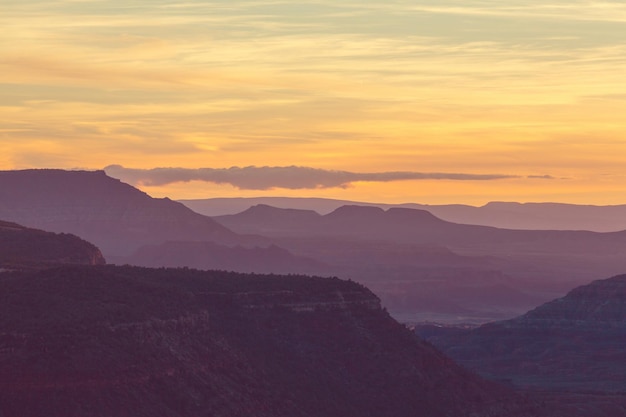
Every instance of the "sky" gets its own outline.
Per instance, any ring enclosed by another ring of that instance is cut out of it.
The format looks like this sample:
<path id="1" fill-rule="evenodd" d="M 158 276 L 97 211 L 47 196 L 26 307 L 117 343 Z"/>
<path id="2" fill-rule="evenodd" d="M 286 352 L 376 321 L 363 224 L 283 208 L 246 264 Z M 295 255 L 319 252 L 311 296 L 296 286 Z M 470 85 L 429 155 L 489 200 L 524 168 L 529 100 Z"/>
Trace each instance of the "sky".
<path id="1" fill-rule="evenodd" d="M 0 166 L 1 170 L 36 168 L 101 169 L 157 197 L 188 198 L 271 196 L 327 197 L 361 201 L 483 204 L 489 201 L 550 201 L 586 204 L 626 204 L 626 3 L 614 1 L 459 0 L 259 1 L 69 0 L 0 0 Z"/>

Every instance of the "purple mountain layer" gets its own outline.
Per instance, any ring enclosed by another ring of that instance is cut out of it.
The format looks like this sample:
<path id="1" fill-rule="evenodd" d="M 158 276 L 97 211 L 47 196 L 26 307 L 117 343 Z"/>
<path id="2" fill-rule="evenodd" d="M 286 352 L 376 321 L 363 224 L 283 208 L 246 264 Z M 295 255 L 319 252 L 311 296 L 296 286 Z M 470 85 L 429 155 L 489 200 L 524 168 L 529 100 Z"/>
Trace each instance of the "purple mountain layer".
<path id="1" fill-rule="evenodd" d="M 0 171 L 0 218 L 33 227 L 56 232 L 72 233 L 97 245 L 107 257 L 112 257 L 129 254 L 143 245 L 160 243 L 170 240 L 184 240 L 211 241 L 226 244 L 247 243 L 246 239 L 241 237 L 209 218 L 196 213 L 179 203 L 167 199 L 155 199 L 131 186 L 109 177 L 101 171 L 25 170 L 21 171 Z"/>
<path id="2" fill-rule="evenodd" d="M 293 209 L 312 210 L 320 214 L 327 214 L 342 206 L 348 205 L 371 206 L 387 209 L 394 207 L 420 209 L 425 210 L 444 220 L 456 223 L 482 225 L 510 229 L 551 230 L 586 230 L 604 232 L 626 230 L 626 205 L 597 206 L 556 203 L 536 203 L 492 202 L 480 207 L 459 204 L 439 205 L 432 205 L 412 203 L 394 204 L 372 203 L 316 198 L 259 197 L 255 198 L 219 198 L 188 200 L 179 200 L 184 204 L 197 212 L 210 216 L 219 216 L 239 213 L 255 205 L 264 204 L 280 208 Z"/>
<path id="3" fill-rule="evenodd" d="M 10 302 L 0 302 L 1 347 L 0 352 L 0 411 L 3 417 L 207 416 L 310 417 L 326 416 L 417 417 L 473 416 L 478 417 L 522 417 L 553 416 L 510 390 L 466 371 L 392 319 L 380 306 L 379 300 L 367 289 L 353 282 L 298 276 L 270 276 L 184 270 L 111 267 L 69 267 L 47 270 L 34 274 L 0 276 L 3 293 L 10 294 Z"/>

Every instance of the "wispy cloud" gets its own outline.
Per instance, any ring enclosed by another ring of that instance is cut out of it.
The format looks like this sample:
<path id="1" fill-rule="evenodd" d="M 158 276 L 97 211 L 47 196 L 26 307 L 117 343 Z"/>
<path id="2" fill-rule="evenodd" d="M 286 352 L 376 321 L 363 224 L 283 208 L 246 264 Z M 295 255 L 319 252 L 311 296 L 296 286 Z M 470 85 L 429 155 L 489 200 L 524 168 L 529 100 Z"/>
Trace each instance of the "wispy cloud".
<path id="1" fill-rule="evenodd" d="M 327 170 L 308 167 L 291 166 L 283 167 L 260 167 L 202 168 L 197 169 L 171 168 L 138 169 L 128 168 L 118 165 L 110 165 L 105 168 L 106 173 L 111 176 L 134 185 L 151 186 L 161 186 L 179 182 L 202 181 L 220 184 L 229 184 L 239 189 L 252 190 L 266 190 L 275 188 L 296 189 L 345 188 L 356 182 L 387 182 L 411 180 L 435 180 L 480 181 L 517 178 L 519 176 L 496 174 L 439 173 L 425 172 L 391 172 L 363 173 L 335 170 Z"/>
<path id="2" fill-rule="evenodd" d="M 182 173 L 163 186 L 163 195 L 175 196 L 175 190 L 198 186 L 183 181 L 204 180 L 207 188 L 229 193 L 283 186 L 284 193 L 320 188 L 319 194 L 346 193 L 342 188 L 354 184 L 350 193 L 396 189 L 398 194 L 414 192 L 420 197 L 453 192 L 460 199 L 482 190 L 483 195 L 525 187 L 533 192 L 541 188 L 550 196 L 568 185 L 574 194 L 588 186 L 595 193 L 600 181 L 578 182 L 603 170 L 622 173 L 625 152 L 623 110 L 626 93 L 626 44 L 622 36 L 626 5 L 618 0 L 483 0 L 472 2 L 457 0 L 347 0 L 340 2 L 328 0 L 135 1 L 109 0 L 9 0 L 0 15 L 3 30 L 0 55 L 0 165 L 6 169 L 54 165 L 60 167 L 101 167 L 113 161 L 124 166 L 253 167 Z M 520 176 L 499 181 L 454 172 L 482 174 L 503 172 Z M 130 179 L 158 184 L 156 173 L 124 173 Z M 342 168 L 346 171 L 280 168 L 286 161 L 299 167 Z M 416 187 L 392 181 L 442 178 L 450 181 L 423 181 Z M 611 196 L 619 196 L 624 184 L 616 180 Z M 545 172 L 559 172 L 557 178 L 540 179 Z"/>
<path id="3" fill-rule="evenodd" d="M 419 5 L 411 7 L 412 10 L 431 13 L 452 14 L 476 16 L 511 17 L 518 18 L 553 19 L 559 20 L 584 21 L 624 22 L 626 18 L 626 6 L 621 2 L 595 1 L 576 2 L 545 4 L 530 4 L 526 1 L 517 4 L 497 2 L 486 4 L 482 7 L 459 5 Z"/>

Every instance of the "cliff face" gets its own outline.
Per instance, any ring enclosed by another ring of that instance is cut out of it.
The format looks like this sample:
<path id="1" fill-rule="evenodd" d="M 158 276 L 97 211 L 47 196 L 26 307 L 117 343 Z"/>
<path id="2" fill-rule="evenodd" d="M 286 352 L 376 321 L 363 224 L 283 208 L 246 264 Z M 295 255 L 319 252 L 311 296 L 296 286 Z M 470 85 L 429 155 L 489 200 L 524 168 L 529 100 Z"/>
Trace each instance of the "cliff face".
<path id="1" fill-rule="evenodd" d="M 160 243 L 170 240 L 198 240 L 219 242 L 228 244 L 243 243 L 244 239 L 207 217 L 197 214 L 181 204 L 167 199 L 155 199 L 129 185 L 109 177 L 101 171 L 25 170 L 21 171 L 0 171 L 0 218 L 29 226 L 57 232 L 71 233 L 95 243 L 107 257 L 127 255 L 143 245 Z"/>
<path id="2" fill-rule="evenodd" d="M 458 361 L 485 376 L 498 379 L 507 379 L 518 385 L 569 391 L 626 392 L 626 274 L 608 279 L 596 281 L 588 285 L 576 288 L 565 296 L 545 304 L 515 319 L 487 324 L 470 331 L 437 331 L 428 328 L 429 340 Z"/>
<path id="3" fill-rule="evenodd" d="M 330 416 L 414 417 L 461 416 L 537 416 L 507 390 L 485 381 L 462 369 L 388 316 L 380 307 L 379 301 L 369 290 L 353 282 L 300 276 L 246 275 L 234 273 L 104 266 L 100 267 L 66 267 L 29 274 L 0 274 L 0 413 L 3 417 L 166 416 Z"/>
<path id="4" fill-rule="evenodd" d="M 97 247 L 75 236 L 67 234 L 58 234 L 24 227 L 14 223 L 0 221 L 0 268 L 10 269 L 31 268 L 62 264 L 73 264 L 96 265 L 105 263 L 104 258 Z"/>

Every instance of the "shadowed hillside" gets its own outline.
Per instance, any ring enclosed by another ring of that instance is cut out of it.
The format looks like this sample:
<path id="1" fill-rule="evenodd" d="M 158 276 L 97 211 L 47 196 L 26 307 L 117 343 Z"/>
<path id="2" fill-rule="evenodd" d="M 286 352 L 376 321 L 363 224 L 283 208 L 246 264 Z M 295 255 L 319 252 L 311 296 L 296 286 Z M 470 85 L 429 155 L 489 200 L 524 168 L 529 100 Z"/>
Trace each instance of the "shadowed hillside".
<path id="1" fill-rule="evenodd" d="M 32 274 L 0 274 L 0 412 L 4 417 L 165 416 L 324 416 L 421 417 L 454 416 L 537 416 L 537 411 L 505 389 L 478 378 L 458 366 L 389 317 L 371 292 L 355 283 L 340 280 L 292 276 L 241 275 L 233 273 L 109 266 L 105 267 L 65 267 Z"/>
<path id="2" fill-rule="evenodd" d="M 0 221 L 0 268 L 11 269 L 36 268 L 58 264 L 85 264 L 89 265 L 104 264 L 105 260 L 97 247 L 75 236 L 67 234 L 57 234 L 29 228 L 13 223 Z"/>
<path id="3" fill-rule="evenodd" d="M 595 282 L 576 288 L 563 297 L 545 304 L 515 319 L 486 324 L 473 330 L 466 330 L 425 326 L 418 327 L 417 331 L 459 362 L 489 378 L 510 381 L 517 386 L 554 391 L 570 392 L 572 401 L 594 403 L 589 397 L 582 401 L 580 395 L 592 393 L 601 394 L 599 400 L 613 404 L 611 409 L 621 411 L 615 414 L 596 414 L 590 407 L 585 415 L 614 416 L 626 412 L 626 320 L 626 274 Z"/>

